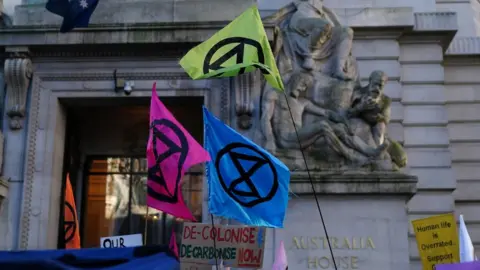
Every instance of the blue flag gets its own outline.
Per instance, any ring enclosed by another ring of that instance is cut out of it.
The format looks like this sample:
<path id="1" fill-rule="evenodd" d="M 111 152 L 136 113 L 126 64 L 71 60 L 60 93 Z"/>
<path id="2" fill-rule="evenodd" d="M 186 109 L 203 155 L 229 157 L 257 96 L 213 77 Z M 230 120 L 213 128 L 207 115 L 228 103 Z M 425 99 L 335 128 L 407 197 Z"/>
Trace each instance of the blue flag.
<path id="1" fill-rule="evenodd" d="M 282 228 L 287 206 L 290 175 L 289 169 L 280 161 L 268 152 L 217 119 L 204 106 L 205 146 L 213 161 L 207 163 L 207 173 L 209 189 L 209 209 L 212 214 L 234 219 L 248 225 Z"/>
<path id="2" fill-rule="evenodd" d="M 98 4 L 99 0 L 48 0 L 46 7 L 47 10 L 64 18 L 61 27 L 60 32 L 64 33 L 68 32 L 74 28 L 79 27 L 88 27 L 91 16 Z"/>

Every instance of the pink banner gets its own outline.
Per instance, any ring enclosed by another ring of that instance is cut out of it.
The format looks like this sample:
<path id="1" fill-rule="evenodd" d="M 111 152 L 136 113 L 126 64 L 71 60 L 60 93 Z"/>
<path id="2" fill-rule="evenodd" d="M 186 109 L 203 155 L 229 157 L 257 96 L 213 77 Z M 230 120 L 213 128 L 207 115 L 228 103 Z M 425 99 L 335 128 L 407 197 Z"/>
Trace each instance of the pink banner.
<path id="1" fill-rule="evenodd" d="M 287 257 L 283 239 L 281 240 L 279 245 L 276 251 L 275 260 L 273 265 L 272 270 L 286 270 L 288 267 Z"/>
<path id="2" fill-rule="evenodd" d="M 169 248 L 174 254 L 177 258 L 178 259 L 179 259 L 178 246 L 177 247 L 176 237 L 174 229 L 172 229 L 172 232 L 169 245 Z"/>
<path id="3" fill-rule="evenodd" d="M 156 83 L 153 83 L 150 112 L 150 129 L 147 147 L 148 176 L 147 189 L 147 205 L 154 208 L 177 217 L 188 220 L 195 220 L 195 219 L 185 204 L 181 190 L 181 181 L 185 173 L 191 166 L 211 160 L 207 151 L 200 145 L 194 139 L 175 118 L 159 99 L 156 92 Z"/>

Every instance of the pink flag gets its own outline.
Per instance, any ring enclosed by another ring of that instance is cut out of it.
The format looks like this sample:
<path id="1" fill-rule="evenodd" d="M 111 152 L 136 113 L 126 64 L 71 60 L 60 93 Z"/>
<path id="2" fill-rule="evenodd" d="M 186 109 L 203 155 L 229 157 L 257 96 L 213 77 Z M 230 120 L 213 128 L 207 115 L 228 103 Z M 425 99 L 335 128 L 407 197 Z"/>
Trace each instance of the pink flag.
<path id="1" fill-rule="evenodd" d="M 181 190 L 181 181 L 185 173 L 191 166 L 211 160 L 208 152 L 200 145 L 195 140 L 173 116 L 159 99 L 156 92 L 156 83 L 153 83 L 150 111 L 150 129 L 147 147 L 148 178 L 147 185 L 147 205 L 179 218 L 195 221 L 195 219 L 185 204 Z"/>
<path id="2" fill-rule="evenodd" d="M 287 257 L 285 249 L 283 240 L 279 242 L 281 243 L 280 244 L 276 251 L 275 260 L 273 265 L 272 270 L 284 270 L 288 269 Z"/>
<path id="3" fill-rule="evenodd" d="M 178 248 L 176 241 L 176 238 L 174 229 L 172 229 L 171 240 L 170 238 L 169 248 L 174 254 L 177 258 L 178 259 L 179 259 Z"/>

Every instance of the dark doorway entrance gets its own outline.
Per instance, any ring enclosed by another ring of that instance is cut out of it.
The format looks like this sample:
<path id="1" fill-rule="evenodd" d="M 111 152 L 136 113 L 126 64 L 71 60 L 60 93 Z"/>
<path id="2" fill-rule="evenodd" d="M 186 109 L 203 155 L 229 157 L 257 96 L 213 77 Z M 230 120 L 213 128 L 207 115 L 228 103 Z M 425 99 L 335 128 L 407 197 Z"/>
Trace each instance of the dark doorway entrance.
<path id="1" fill-rule="evenodd" d="M 64 101 L 68 107 L 65 161 L 65 175 L 69 173 L 76 198 L 82 244 L 82 248 L 99 247 L 101 237 L 139 233 L 143 234 L 147 224 L 147 244 L 167 244 L 172 230 L 179 234 L 182 221 L 150 207 L 147 216 L 146 197 L 147 166 L 145 157 L 149 122 L 149 98 L 131 98 L 120 101 L 111 99 L 98 100 Z M 202 113 L 203 97 L 175 97 L 161 99 L 177 119 L 199 142 L 203 142 L 203 124 Z M 187 204 L 197 219 L 201 220 L 202 206 L 203 166 L 188 171 L 182 191 Z M 63 231 L 59 240 L 59 248 L 63 238 Z"/>

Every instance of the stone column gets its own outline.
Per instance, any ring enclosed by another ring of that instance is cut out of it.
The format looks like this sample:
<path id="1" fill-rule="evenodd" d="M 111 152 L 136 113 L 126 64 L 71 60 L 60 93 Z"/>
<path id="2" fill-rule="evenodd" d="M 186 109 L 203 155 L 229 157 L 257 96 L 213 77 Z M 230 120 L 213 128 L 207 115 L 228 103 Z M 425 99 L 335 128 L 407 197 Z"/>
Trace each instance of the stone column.
<path id="1" fill-rule="evenodd" d="M 7 232 L 8 216 L 8 211 L 6 211 L 3 203 L 8 196 L 8 182 L 3 176 L 3 155 L 4 139 L 3 134 L 0 130 L 0 239 L 4 239 L 4 234 L 5 236 Z M 4 95 L 5 85 L 3 73 L 3 68 L 4 67 L 0 66 L 0 100 L 3 100 Z M 4 248 L 0 243 L 0 249 Z"/>
<path id="2" fill-rule="evenodd" d="M 6 143 L 4 151 L 7 158 L 4 163 L 3 174 L 9 181 L 8 199 L 5 200 L 5 211 L 8 212 L 8 224 L 6 229 L 2 249 L 17 249 L 19 221 L 19 217 L 22 204 L 22 196 L 24 173 L 26 134 L 25 124 L 26 116 L 26 105 L 28 89 L 32 75 L 32 68 L 31 61 L 28 57 L 28 48 L 22 47 L 12 47 L 6 49 L 7 55 L 4 66 L 4 71 L 6 87 L 5 113 L 4 118 L 4 134 Z"/>

